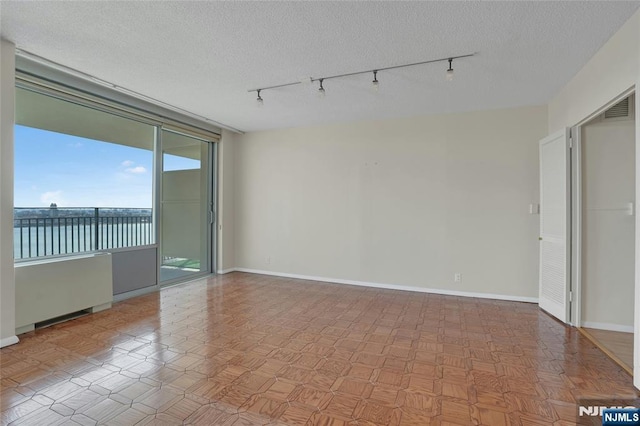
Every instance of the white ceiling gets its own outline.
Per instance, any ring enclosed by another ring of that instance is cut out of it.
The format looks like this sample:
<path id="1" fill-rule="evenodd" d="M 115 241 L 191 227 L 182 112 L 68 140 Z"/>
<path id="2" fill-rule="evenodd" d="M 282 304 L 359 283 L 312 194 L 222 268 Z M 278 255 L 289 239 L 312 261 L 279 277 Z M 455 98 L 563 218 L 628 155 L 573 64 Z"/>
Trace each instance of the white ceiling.
<path id="1" fill-rule="evenodd" d="M 71 1 L 36 2 L 0 1 L 1 35 L 24 50 L 244 131 L 349 121 L 546 104 L 639 7 L 640 2 L 332 2 L 199 2 L 181 1 L 79 2 Z M 303 77 L 319 77 L 464 54 L 479 51 L 476 57 L 454 61 L 455 80 L 449 83 L 444 80 L 446 62 L 378 73 L 381 89 L 376 95 L 370 90 L 372 75 L 362 75 L 325 82 L 326 98 L 315 97 L 317 86 L 297 86 L 263 92 L 264 108 L 256 108 L 256 93 L 247 93 L 248 89 L 299 80 Z"/>

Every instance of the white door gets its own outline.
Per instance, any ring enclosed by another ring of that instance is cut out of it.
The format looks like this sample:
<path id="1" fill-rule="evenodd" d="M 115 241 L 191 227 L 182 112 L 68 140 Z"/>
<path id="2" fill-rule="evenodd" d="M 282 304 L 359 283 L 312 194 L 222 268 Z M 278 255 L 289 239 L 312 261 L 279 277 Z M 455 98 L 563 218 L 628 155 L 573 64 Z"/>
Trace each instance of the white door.
<path id="1" fill-rule="evenodd" d="M 544 310 L 564 322 L 569 322 L 569 297 L 570 221 L 570 151 L 569 128 L 540 140 L 539 146 L 540 154 L 540 245 L 539 306 Z"/>

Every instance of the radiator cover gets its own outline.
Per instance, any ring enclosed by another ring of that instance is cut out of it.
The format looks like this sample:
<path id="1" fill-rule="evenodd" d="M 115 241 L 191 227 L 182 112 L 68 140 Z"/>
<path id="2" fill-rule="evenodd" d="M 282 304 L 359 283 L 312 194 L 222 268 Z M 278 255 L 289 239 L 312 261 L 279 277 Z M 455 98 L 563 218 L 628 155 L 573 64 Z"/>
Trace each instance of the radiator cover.
<path id="1" fill-rule="evenodd" d="M 16 298 L 16 325 L 17 333 L 32 330 L 34 324 L 81 310 L 93 308 L 97 311 L 109 307 L 113 299 L 112 268 L 112 261 L 110 253 L 100 253 L 64 258 L 46 259 L 15 264 Z"/>

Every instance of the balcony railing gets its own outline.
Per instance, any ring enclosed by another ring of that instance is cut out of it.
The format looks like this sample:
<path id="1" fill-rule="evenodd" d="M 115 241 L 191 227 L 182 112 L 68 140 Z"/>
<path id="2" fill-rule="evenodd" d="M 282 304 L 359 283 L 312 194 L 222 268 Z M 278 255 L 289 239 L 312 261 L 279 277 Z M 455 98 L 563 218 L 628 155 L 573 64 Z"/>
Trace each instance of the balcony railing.
<path id="1" fill-rule="evenodd" d="M 155 243 L 152 209 L 108 208 L 14 208 L 14 259 L 26 259 L 50 256 L 146 245 Z"/>

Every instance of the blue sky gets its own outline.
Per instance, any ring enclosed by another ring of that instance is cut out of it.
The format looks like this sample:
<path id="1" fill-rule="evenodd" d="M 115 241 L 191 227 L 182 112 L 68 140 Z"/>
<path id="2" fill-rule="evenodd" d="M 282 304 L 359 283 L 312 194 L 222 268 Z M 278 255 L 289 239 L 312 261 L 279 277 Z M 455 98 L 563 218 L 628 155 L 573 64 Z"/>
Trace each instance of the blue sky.
<path id="1" fill-rule="evenodd" d="M 14 207 L 46 207 L 55 202 L 60 207 L 129 207 L 148 208 L 152 207 L 153 154 L 151 151 L 16 125 L 15 130 L 15 196 Z M 171 170 L 183 168 L 193 168 L 194 161 L 171 156 L 164 169 Z"/>

